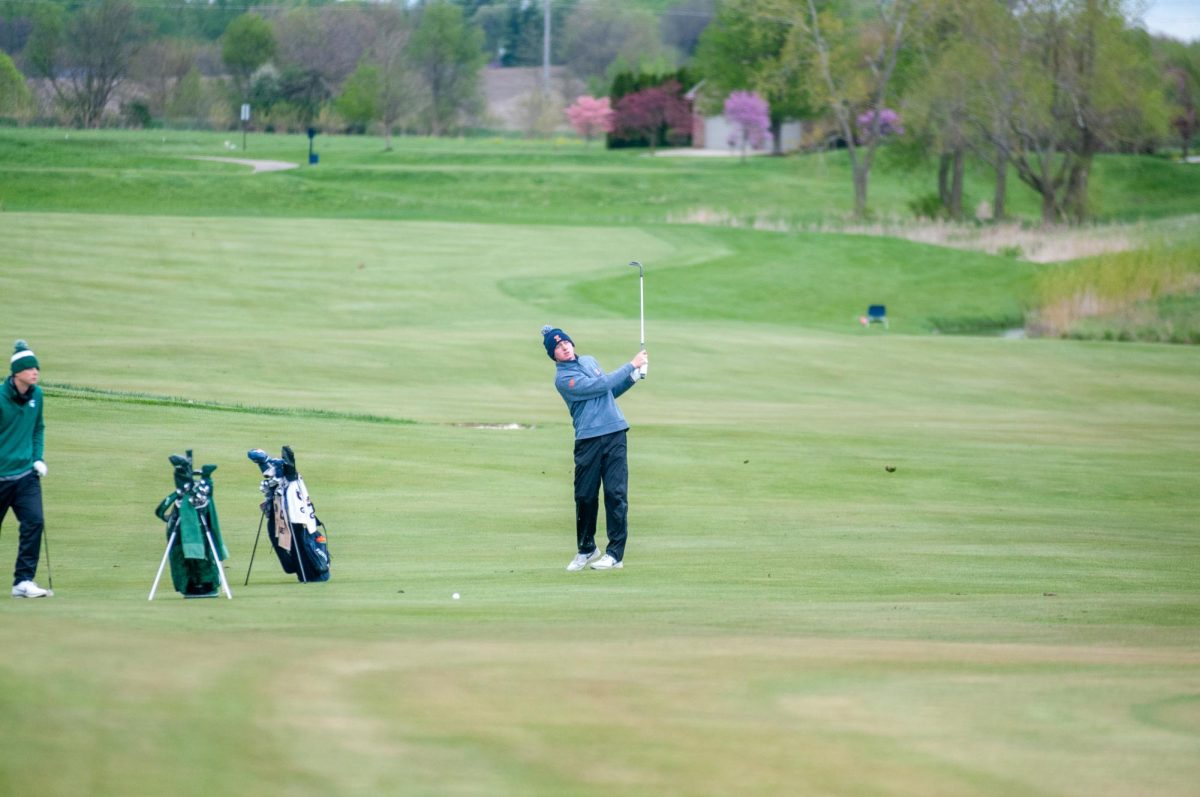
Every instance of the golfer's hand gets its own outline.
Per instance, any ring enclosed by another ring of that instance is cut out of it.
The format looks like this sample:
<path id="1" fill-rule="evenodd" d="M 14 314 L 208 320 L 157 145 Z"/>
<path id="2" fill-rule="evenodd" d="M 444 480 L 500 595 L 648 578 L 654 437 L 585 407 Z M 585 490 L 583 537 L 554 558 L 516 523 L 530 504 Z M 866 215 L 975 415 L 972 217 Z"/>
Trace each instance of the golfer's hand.
<path id="1" fill-rule="evenodd" d="M 48 469 L 46 465 L 43 461 L 39 460 L 33 463 L 34 470 L 39 478 L 45 477 L 47 475 Z"/>
<path id="2" fill-rule="evenodd" d="M 644 365 L 648 364 L 648 359 L 646 351 L 640 351 L 633 359 L 631 363 L 635 369 L 639 369 Z"/>

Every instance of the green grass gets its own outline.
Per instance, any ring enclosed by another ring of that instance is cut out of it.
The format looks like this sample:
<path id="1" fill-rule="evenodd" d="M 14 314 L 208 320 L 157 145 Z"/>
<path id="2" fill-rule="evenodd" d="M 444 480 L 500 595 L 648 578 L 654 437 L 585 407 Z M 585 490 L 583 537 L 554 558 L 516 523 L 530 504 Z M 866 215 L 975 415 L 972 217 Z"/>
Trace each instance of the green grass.
<path id="1" fill-rule="evenodd" d="M 799 228 L 847 219 L 853 206 L 850 171 L 844 152 L 775 158 L 733 159 L 649 158 L 639 151 L 611 151 L 562 138 L 549 143 L 497 138 L 435 140 L 397 138 L 394 152 L 384 152 L 379 138 L 329 136 L 315 139 L 321 165 L 268 175 L 251 175 L 244 166 L 188 160 L 190 156 L 247 157 L 307 162 L 308 140 L 303 136 L 251 134 L 247 152 L 226 149 L 224 142 L 241 145 L 236 133 L 0 130 L 0 207 L 14 211 L 356 218 L 584 224 L 642 224 L 717 218 L 743 224 L 764 223 Z M 1196 212 L 1200 185 L 1200 169 L 1152 157 L 1098 157 L 1092 182 L 1096 217 L 1103 221 L 1133 221 Z M 932 175 L 900 170 L 884 161 L 871 172 L 870 206 L 880 217 L 910 218 L 908 202 L 935 189 Z M 1040 205 L 1035 195 L 1013 178 L 1009 194 L 1010 214 L 1032 222 L 1039 221 Z M 981 166 L 970 169 L 966 188 L 970 206 L 991 196 L 990 173 Z"/>
<path id="2" fill-rule="evenodd" d="M 48 387 L 46 503 L 56 597 L 0 603 L 0 791 L 56 795 L 199 794 L 380 795 L 511 794 L 1186 795 L 1200 776 L 1200 630 L 1197 370 L 1192 347 L 931 335 L 932 318 L 1003 315 L 1033 295 L 1031 265 L 894 241 L 635 223 L 570 222 L 585 202 L 567 199 L 534 225 L 531 208 L 514 204 L 511 220 L 469 181 L 425 210 L 434 218 L 369 220 L 372 204 L 333 218 L 305 199 L 265 198 L 261 215 L 211 208 L 251 200 L 203 180 L 195 204 L 112 190 L 110 205 L 78 213 L 59 177 L 38 172 L 47 205 L 34 212 L 0 213 L 0 340 L 30 339 Z M 573 548 L 571 429 L 536 330 L 557 322 L 608 368 L 633 355 L 637 340 L 635 257 L 646 262 L 650 378 L 620 400 L 630 422 L 631 534 L 624 571 L 565 573 Z M 166 540 L 152 509 L 173 486 L 167 455 L 190 448 L 214 473 L 234 601 L 145 600 Z M 330 535 L 334 580 L 306 587 L 284 575 L 260 543 L 250 585 L 242 587 L 258 521 L 258 475 L 245 450 L 292 445 Z M 883 290 L 893 330 L 860 329 L 855 318 Z M 555 161 L 519 143 L 496 166 Z M 15 556 L 16 522 L 6 520 L 0 554 Z M 134 161 L 142 136 L 117 137 Z M 517 422 L 522 430 L 473 429 L 473 425 Z M 484 207 L 469 223 L 453 207 Z"/>

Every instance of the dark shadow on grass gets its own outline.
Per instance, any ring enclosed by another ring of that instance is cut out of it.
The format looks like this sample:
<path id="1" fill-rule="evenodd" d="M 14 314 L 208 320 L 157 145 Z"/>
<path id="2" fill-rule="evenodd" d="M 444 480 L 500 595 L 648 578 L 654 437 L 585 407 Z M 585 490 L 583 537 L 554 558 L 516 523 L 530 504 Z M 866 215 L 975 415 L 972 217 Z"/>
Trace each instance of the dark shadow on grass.
<path id="1" fill-rule="evenodd" d="M 377 424 L 400 425 L 415 425 L 415 420 L 361 413 L 355 413 L 307 408 L 280 408 L 198 400 L 182 397 L 109 390 L 76 385 L 43 383 L 41 386 L 46 395 L 90 400 L 160 406 L 166 406 L 261 415 L 343 420 Z"/>

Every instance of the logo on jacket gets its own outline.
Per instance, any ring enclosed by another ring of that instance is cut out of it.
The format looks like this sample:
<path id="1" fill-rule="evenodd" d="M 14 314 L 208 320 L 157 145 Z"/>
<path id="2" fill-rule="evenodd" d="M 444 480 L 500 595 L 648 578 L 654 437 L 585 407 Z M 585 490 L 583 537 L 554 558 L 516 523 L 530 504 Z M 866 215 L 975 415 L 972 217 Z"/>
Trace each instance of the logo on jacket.
<path id="1" fill-rule="evenodd" d="M 31 409 L 36 407 L 36 399 L 32 399 L 29 403 L 29 406 Z"/>

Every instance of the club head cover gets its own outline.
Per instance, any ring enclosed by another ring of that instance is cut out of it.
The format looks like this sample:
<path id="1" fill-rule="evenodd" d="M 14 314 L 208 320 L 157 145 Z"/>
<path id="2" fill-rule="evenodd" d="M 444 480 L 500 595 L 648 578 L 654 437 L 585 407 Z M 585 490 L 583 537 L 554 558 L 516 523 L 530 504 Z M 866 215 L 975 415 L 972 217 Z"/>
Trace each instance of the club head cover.
<path id="1" fill-rule="evenodd" d="M 290 446 L 283 446 L 281 451 L 283 463 L 283 475 L 289 481 L 295 481 L 298 477 L 295 461 L 294 452 Z"/>

